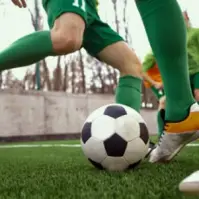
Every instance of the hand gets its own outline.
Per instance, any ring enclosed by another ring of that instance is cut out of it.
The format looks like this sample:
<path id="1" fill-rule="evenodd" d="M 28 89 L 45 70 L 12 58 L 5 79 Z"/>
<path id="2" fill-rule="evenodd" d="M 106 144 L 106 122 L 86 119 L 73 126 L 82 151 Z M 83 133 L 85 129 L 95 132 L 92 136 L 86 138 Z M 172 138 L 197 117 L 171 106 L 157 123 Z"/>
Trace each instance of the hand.
<path id="1" fill-rule="evenodd" d="M 27 7 L 26 0 L 11 0 L 13 3 L 14 4 L 20 8 L 26 8 Z"/>
<path id="2" fill-rule="evenodd" d="M 158 82 L 157 82 L 153 85 L 156 89 L 160 90 L 163 89 L 163 84 Z"/>

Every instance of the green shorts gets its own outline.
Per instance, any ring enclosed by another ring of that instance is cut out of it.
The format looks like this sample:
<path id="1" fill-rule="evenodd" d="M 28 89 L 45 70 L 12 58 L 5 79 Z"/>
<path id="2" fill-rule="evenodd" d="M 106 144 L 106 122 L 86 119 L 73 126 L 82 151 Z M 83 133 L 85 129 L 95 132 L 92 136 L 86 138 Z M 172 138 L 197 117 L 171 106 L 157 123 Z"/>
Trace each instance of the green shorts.
<path id="1" fill-rule="evenodd" d="M 87 52 L 93 56 L 95 56 L 106 47 L 114 43 L 121 41 L 123 41 L 123 38 L 118 35 L 108 24 L 101 21 L 96 9 L 93 3 L 93 0 L 43 0 L 43 6 L 48 16 L 48 23 L 51 29 L 53 26 L 55 21 L 58 17 L 64 13 L 70 12 L 75 13 L 81 16 L 84 20 L 86 24 L 86 28 L 84 34 L 83 42 L 83 46 L 86 50 Z"/>
<path id="2" fill-rule="evenodd" d="M 197 73 L 196 73 L 192 75 L 190 75 L 190 82 L 192 90 L 193 93 L 195 89 L 199 89 L 199 72 Z"/>
<path id="3" fill-rule="evenodd" d="M 163 88 L 162 90 L 160 90 L 156 89 L 153 85 L 151 88 L 151 89 L 153 93 L 156 97 L 158 100 L 165 95 Z"/>

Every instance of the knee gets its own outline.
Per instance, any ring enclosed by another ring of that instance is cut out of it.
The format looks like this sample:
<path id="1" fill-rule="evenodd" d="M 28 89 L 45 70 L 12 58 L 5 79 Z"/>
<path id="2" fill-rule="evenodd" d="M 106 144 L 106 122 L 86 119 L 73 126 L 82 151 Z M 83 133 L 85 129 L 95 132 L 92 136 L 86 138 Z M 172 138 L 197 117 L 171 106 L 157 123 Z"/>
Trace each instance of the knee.
<path id="1" fill-rule="evenodd" d="M 122 62 L 124 64 L 122 64 L 118 67 L 120 72 L 123 76 L 126 75 L 131 75 L 137 77 L 142 78 L 142 66 L 140 62 L 139 63 L 138 59 L 134 59 L 137 57 L 134 57 L 130 63 L 130 61 L 126 61 Z"/>
<path id="2" fill-rule="evenodd" d="M 199 102 L 199 89 L 195 89 L 197 90 L 194 90 L 194 96 L 196 101 Z"/>
<path id="3" fill-rule="evenodd" d="M 51 31 L 51 35 L 54 52 L 58 55 L 62 55 L 72 53 L 80 49 L 82 45 L 83 36 L 80 37 L 80 36 L 77 32 L 69 30 L 70 31 L 68 31 L 64 29 L 57 29 L 59 30 L 52 29 Z"/>

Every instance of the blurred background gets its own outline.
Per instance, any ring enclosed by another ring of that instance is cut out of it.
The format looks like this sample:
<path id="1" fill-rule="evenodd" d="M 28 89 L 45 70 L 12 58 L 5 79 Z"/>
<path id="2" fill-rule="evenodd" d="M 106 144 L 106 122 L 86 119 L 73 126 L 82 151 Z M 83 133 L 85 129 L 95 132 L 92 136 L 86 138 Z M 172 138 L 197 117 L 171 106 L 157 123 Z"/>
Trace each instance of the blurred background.
<path id="1" fill-rule="evenodd" d="M 78 52 L 66 56 L 54 57 L 49 57 L 36 64 L 22 68 L 5 71 L 0 75 L 0 87 L 3 89 L 17 89 L 30 90 L 53 91 L 61 91 L 69 93 L 90 93 L 113 94 L 118 80 L 118 71 L 115 70 L 91 57 L 83 49 Z M 150 47 L 141 20 L 133 0 L 108 0 L 99 0 L 99 13 L 102 19 L 107 22 L 118 32 L 122 35 L 129 44 L 136 52 L 142 62 L 145 55 L 150 49 Z M 15 40 L 24 35 L 39 30 L 48 29 L 46 15 L 41 5 L 41 0 L 27 0 L 28 5 L 28 9 L 20 9 L 14 6 L 10 0 L 0 0 L 0 50 L 4 49 Z M 199 4 L 198 0 L 179 0 L 182 10 L 187 10 L 189 16 L 193 27 L 199 27 L 199 14 L 198 10 Z M 147 91 L 143 86 L 143 107 L 152 108 L 156 108 L 157 104 L 156 101 L 149 91 Z"/>

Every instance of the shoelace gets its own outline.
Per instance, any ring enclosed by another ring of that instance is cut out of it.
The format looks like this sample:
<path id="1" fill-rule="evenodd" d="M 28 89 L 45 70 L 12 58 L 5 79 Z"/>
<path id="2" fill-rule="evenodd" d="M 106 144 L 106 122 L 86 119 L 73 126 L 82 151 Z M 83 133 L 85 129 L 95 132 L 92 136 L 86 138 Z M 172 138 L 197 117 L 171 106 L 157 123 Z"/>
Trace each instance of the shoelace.
<path id="1" fill-rule="evenodd" d="M 164 130 L 163 132 L 159 138 L 157 146 L 158 145 L 159 147 L 162 142 L 164 134 L 165 136 Z M 164 129 L 165 131 L 165 128 Z"/>
<path id="2" fill-rule="evenodd" d="M 157 146 L 158 145 L 159 147 L 162 142 L 164 134 L 165 135 L 164 131 L 165 133 L 166 127 L 168 127 L 167 123 L 164 121 L 163 133 L 161 134 L 159 138 Z"/>

